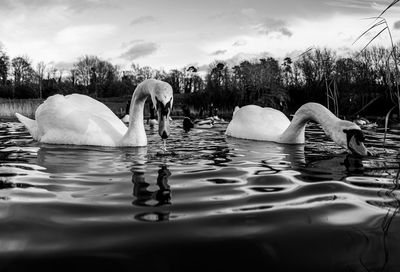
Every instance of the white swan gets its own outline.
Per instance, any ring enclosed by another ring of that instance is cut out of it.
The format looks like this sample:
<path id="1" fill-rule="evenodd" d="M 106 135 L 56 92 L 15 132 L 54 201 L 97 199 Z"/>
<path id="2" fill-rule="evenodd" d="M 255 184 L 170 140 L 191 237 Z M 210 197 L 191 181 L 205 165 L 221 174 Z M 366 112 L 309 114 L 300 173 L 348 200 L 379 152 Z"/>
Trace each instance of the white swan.
<path id="1" fill-rule="evenodd" d="M 121 119 L 121 121 L 125 123 L 129 123 L 129 118 L 130 120 L 129 115 L 130 114 L 125 114 Z"/>
<path id="2" fill-rule="evenodd" d="M 106 106 L 102 103 L 85 95 L 73 94 L 65 96 L 61 95 L 54 95 L 50 97 L 42 104 L 37 109 L 35 115 L 35 121 L 16 113 L 17 118 L 24 124 L 34 139 L 40 142 L 55 144 L 90 145 L 103 146 L 147 146 L 147 138 L 144 127 L 143 114 L 144 105 L 147 97 L 150 97 L 158 111 L 159 123 L 159 134 L 164 140 L 170 135 L 169 116 L 173 102 L 173 93 L 172 88 L 168 83 L 153 79 L 148 79 L 138 85 L 133 94 L 130 109 L 130 121 L 128 127 Z"/>
<path id="3" fill-rule="evenodd" d="M 158 123 L 157 119 L 153 118 L 155 119 L 148 119 L 147 123 L 151 126 L 159 125 L 158 124 Z"/>
<path id="4" fill-rule="evenodd" d="M 301 144 L 305 143 L 305 127 L 308 121 L 311 120 L 318 122 L 322 127 L 325 133 L 332 138 L 332 140 L 342 147 L 350 149 L 353 152 L 365 156 L 368 152 L 364 145 L 364 136 L 359 126 L 349 121 L 339 119 L 335 115 L 322 105 L 317 103 L 306 103 L 297 110 L 291 122 L 282 112 L 272 108 L 264 108 L 254 105 L 248 105 L 241 108 L 236 108 L 234 112 L 233 117 L 226 130 L 226 135 L 239 138 L 263 141 L 270 141 L 279 143 L 296 144 Z"/>

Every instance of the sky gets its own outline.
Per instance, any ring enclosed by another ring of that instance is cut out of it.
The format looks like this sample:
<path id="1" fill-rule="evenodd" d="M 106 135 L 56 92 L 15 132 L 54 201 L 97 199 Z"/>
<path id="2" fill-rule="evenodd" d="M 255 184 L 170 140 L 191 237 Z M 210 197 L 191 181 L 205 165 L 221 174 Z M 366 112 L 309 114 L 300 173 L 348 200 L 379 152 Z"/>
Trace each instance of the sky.
<path id="1" fill-rule="evenodd" d="M 85 55 L 94 55 L 126 69 L 133 63 L 158 69 L 179 69 L 192 65 L 199 67 L 207 65 L 216 60 L 223 60 L 234 64 L 241 60 L 271 56 L 278 59 L 282 59 L 287 56 L 294 58 L 311 47 L 327 47 L 337 50 L 339 54 L 346 54 L 350 51 L 360 50 L 374 34 L 370 34 L 353 44 L 356 40 L 375 20 L 366 18 L 377 16 L 393 0 L 274 0 L 144 0 L 0 0 L 0 44 L 10 57 L 28 56 L 34 64 L 40 61 L 53 65 L 61 69 L 69 69 L 78 58 Z M 384 15 L 395 40 L 400 42 L 400 2 Z M 389 46 L 390 42 L 387 35 L 382 35 L 373 43 Z"/>

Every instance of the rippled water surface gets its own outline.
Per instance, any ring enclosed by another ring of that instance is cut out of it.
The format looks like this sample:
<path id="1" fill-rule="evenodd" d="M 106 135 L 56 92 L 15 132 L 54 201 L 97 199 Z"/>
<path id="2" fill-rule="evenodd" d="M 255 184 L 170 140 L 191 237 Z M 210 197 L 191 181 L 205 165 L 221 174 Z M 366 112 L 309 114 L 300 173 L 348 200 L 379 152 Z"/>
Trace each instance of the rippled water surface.
<path id="1" fill-rule="evenodd" d="M 400 271 L 400 223 L 399 219 L 400 195 L 398 181 L 400 132 L 392 129 L 387 136 L 386 145 L 382 146 L 383 132 L 379 129 L 366 131 L 366 146 L 375 154 L 367 158 L 355 158 L 334 144 L 314 124 L 307 128 L 307 144 L 298 146 L 241 140 L 225 137 L 224 132 L 227 124 L 222 123 L 211 129 L 185 132 L 179 127 L 181 120 L 175 120 L 172 126 L 172 135 L 167 143 L 168 153 L 161 151 L 162 143 L 155 130 L 146 127 L 150 145 L 146 148 L 110 148 L 48 145 L 35 143 L 22 125 L 16 122 L 1 122 L 0 134 L 0 271 L 24 271 L 35 268 L 48 271 L 56 271 L 60 268 L 75 270 L 85 268 L 100 271 L 297 271 Z"/>

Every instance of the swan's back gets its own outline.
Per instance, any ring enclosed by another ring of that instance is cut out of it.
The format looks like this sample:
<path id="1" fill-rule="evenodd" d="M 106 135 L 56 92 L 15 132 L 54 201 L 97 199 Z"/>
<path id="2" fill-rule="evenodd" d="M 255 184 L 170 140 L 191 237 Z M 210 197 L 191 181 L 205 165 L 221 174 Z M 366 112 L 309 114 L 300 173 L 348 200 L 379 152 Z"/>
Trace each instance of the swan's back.
<path id="1" fill-rule="evenodd" d="M 264 108 L 254 105 L 248 105 L 236 110 L 233 117 L 227 128 L 226 135 L 238 138 L 266 141 L 277 141 L 278 137 L 286 130 L 290 123 L 289 119 L 281 112 L 272 108 Z"/>
<path id="2" fill-rule="evenodd" d="M 35 115 L 36 121 L 38 126 L 39 136 L 42 142 L 64 144 L 97 145 L 115 145 L 115 141 L 121 139 L 127 130 L 126 125 L 106 106 L 102 103 L 85 95 L 75 94 L 66 96 L 60 95 L 55 95 L 50 97 L 42 104 L 38 108 Z"/>

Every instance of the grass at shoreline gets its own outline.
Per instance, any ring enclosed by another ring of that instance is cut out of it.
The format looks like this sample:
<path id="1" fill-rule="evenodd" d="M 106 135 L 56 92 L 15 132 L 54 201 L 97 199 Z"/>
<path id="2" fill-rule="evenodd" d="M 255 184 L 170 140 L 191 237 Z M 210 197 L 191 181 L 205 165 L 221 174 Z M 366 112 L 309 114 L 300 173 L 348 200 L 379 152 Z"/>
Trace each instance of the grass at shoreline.
<path id="1" fill-rule="evenodd" d="M 41 99 L 0 99 L 0 118 L 4 118 L 11 119 L 16 118 L 14 113 L 19 113 L 25 116 L 30 118 L 34 118 L 36 109 L 44 101 Z M 126 104 L 128 100 L 121 97 L 122 98 L 98 99 L 107 106 L 120 118 L 124 116 L 125 112 Z M 178 116 L 182 115 L 181 108 L 180 106 L 175 104 L 171 116 Z M 147 116 L 149 115 L 148 111 L 148 107 L 145 107 L 145 111 L 144 115 Z"/>
<path id="2" fill-rule="evenodd" d="M 0 117 L 3 118 L 11 118 L 15 117 L 15 113 L 19 113 L 30 118 L 33 118 L 35 114 L 37 107 L 41 104 L 43 100 L 39 99 L 3 99 L 5 100 L 0 100 Z"/>
<path id="3" fill-rule="evenodd" d="M 0 118 L 5 119 L 9 119 L 16 120 L 15 113 L 17 112 L 21 114 L 30 118 L 34 118 L 35 112 L 37 108 L 43 101 L 42 99 L 0 99 Z M 113 98 L 104 98 L 98 99 L 103 103 L 109 107 L 120 119 L 125 115 L 125 110 L 126 104 L 129 98 L 123 97 L 117 97 Z M 183 116 L 181 103 L 175 103 L 171 115 L 174 118 L 182 118 Z M 229 109 L 219 109 L 218 116 L 226 120 L 230 120 L 232 116 L 232 111 Z M 376 116 L 365 116 L 372 121 L 379 121 L 380 124 L 384 117 Z M 191 106 L 190 107 L 190 111 L 193 116 L 197 116 L 199 111 Z M 146 105 L 144 115 L 146 119 L 149 115 L 148 108 Z"/>
<path id="4" fill-rule="evenodd" d="M 15 118 L 15 113 L 19 113 L 25 116 L 30 118 L 34 118 L 37 107 L 44 101 L 40 99 L 4 99 L 0 101 L 0 118 Z M 126 102 L 110 101 L 101 101 L 105 104 L 119 117 L 122 117 L 125 113 Z"/>

